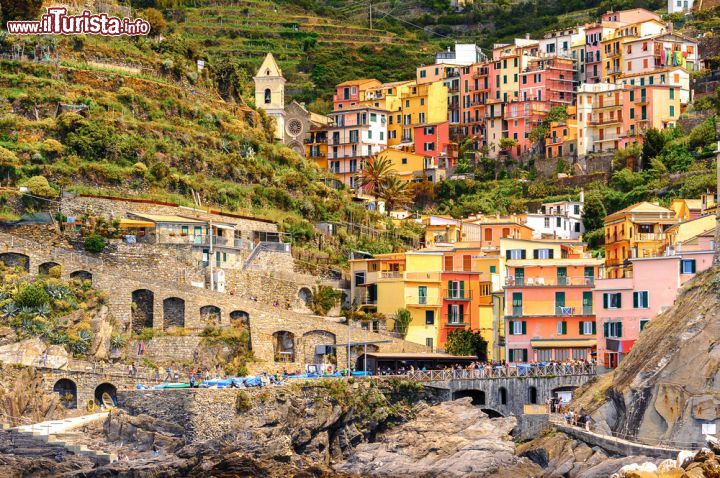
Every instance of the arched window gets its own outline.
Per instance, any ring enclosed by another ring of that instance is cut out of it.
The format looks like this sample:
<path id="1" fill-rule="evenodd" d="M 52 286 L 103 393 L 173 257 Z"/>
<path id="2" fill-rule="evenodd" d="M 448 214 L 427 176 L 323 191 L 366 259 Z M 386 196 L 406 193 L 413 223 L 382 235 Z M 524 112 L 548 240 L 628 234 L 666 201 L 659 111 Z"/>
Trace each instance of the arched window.
<path id="1" fill-rule="evenodd" d="M 268 87 L 266 90 L 265 88 L 264 99 L 265 104 L 270 104 L 271 102 L 271 91 Z"/>
<path id="2" fill-rule="evenodd" d="M 504 387 L 500 387 L 499 392 L 499 400 L 501 405 L 506 405 L 507 403 L 507 392 L 505 388 Z"/>

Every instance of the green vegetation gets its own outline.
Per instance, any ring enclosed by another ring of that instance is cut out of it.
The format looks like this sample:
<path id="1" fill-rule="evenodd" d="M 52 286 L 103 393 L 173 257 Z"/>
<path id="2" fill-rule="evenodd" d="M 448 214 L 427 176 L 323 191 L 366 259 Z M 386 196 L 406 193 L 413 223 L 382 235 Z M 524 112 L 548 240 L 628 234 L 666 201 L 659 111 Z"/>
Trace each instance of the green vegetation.
<path id="1" fill-rule="evenodd" d="M 96 233 L 92 233 L 85 238 L 84 243 L 84 247 L 86 251 L 93 253 L 99 253 L 103 251 L 107 245 L 103 237 Z"/>
<path id="2" fill-rule="evenodd" d="M 241 390 L 236 393 L 235 408 L 236 413 L 240 414 L 249 411 L 252 407 L 252 403 L 246 391 Z"/>
<path id="3" fill-rule="evenodd" d="M 310 306 L 313 312 L 318 315 L 327 315 L 328 312 L 337 305 L 341 297 L 341 292 L 337 291 L 330 286 L 318 285 L 313 289 Z"/>
<path id="4" fill-rule="evenodd" d="M 394 320 L 395 330 L 398 333 L 404 338 L 408 332 L 408 328 L 412 320 L 410 310 L 403 308 L 397 310 L 395 316 Z"/>
<path id="5" fill-rule="evenodd" d="M 450 354 L 464 356 L 476 356 L 481 361 L 487 360 L 487 342 L 478 330 L 474 332 L 468 329 L 459 329 L 449 333 L 446 344 L 446 351 Z"/>

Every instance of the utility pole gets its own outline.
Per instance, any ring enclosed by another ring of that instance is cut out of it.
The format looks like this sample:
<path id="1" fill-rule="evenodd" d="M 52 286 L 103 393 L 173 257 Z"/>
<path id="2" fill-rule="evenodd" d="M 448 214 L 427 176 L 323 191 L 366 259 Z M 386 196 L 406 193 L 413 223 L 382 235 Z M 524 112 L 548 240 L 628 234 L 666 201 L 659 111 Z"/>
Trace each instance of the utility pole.
<path id="1" fill-rule="evenodd" d="M 372 9 L 372 1 L 370 1 L 369 4 L 369 25 L 371 31 L 373 28 Z"/>
<path id="2" fill-rule="evenodd" d="M 213 275 L 214 273 L 213 262 L 214 258 L 213 247 L 213 240 L 212 219 L 209 223 L 209 260 L 210 282 L 210 290 L 214 290 L 214 279 Z"/>
<path id="3" fill-rule="evenodd" d="M 716 225 L 714 237 L 714 248 L 713 265 L 716 267 L 720 266 L 720 204 L 718 204 L 720 201 L 720 123 L 716 123 L 716 136 L 717 140 L 716 159 L 717 166 L 716 177 L 716 205 L 715 203 L 716 211 Z"/>

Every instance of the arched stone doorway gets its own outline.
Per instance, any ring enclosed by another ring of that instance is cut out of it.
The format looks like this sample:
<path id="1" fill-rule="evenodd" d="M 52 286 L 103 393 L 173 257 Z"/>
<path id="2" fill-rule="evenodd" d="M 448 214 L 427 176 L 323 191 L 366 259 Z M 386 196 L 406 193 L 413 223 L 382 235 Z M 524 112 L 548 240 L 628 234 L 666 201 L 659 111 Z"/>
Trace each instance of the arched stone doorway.
<path id="1" fill-rule="evenodd" d="M 0 261 L 7 267 L 13 268 L 18 267 L 25 269 L 26 273 L 30 271 L 30 260 L 29 256 L 20 253 L 10 252 L 0 253 Z"/>
<path id="2" fill-rule="evenodd" d="M 219 307 L 212 305 L 207 305 L 200 308 L 200 312 L 201 320 L 207 325 L 216 326 L 221 323 L 221 310 Z"/>
<path id="3" fill-rule="evenodd" d="M 322 330 L 315 330 L 303 334 L 303 359 L 304 363 L 313 364 L 331 363 L 336 364 L 336 355 L 334 347 L 321 347 L 336 344 L 336 335 L 330 332 Z"/>
<path id="4" fill-rule="evenodd" d="M 312 291 L 308 288 L 306 287 L 302 287 L 298 292 L 298 296 L 301 301 L 303 302 L 305 306 L 310 307 L 312 303 L 312 295 L 313 297 Z"/>
<path id="5" fill-rule="evenodd" d="M 185 302 L 183 299 L 176 297 L 165 298 L 163 302 L 163 329 L 167 330 L 172 327 L 181 328 L 185 327 Z"/>
<path id="6" fill-rule="evenodd" d="M 38 267 L 38 274 L 40 275 L 44 275 L 46 276 L 51 275 L 51 269 L 56 268 L 54 267 L 61 268 L 60 264 L 52 261 L 48 261 L 48 262 L 41 263 Z M 56 275 L 59 277 L 59 274 Z M 58 271 L 59 273 L 59 268 Z"/>
<path id="7" fill-rule="evenodd" d="M 102 383 L 95 388 L 94 396 L 96 403 L 100 405 L 103 404 L 107 405 L 116 406 L 117 404 L 117 388 L 113 384 L 109 383 Z M 108 397 L 111 402 L 112 403 L 108 403 Z"/>
<path id="8" fill-rule="evenodd" d="M 507 405 L 507 391 L 504 387 L 500 387 L 498 391 L 498 400 L 501 405 Z"/>
<path id="9" fill-rule="evenodd" d="M 145 289 L 139 289 L 132 292 L 131 317 L 132 315 L 132 331 L 139 334 L 145 328 L 152 328 L 154 319 L 154 294 L 151 290 Z"/>
<path id="10" fill-rule="evenodd" d="M 240 328 L 249 329 L 249 325 L 250 317 L 249 313 L 241 310 L 235 310 L 230 313 L 230 321 L 232 326 Z"/>
<path id="11" fill-rule="evenodd" d="M 68 409 L 77 409 L 77 386 L 72 380 L 64 378 L 57 381 L 53 387 L 53 391 L 59 395 L 60 402 L 62 406 Z"/>
<path id="12" fill-rule="evenodd" d="M 504 416 L 503 414 L 496 410 L 489 408 L 482 408 L 481 410 L 489 416 L 489 418 L 503 418 Z"/>
<path id="13" fill-rule="evenodd" d="M 469 397 L 472 399 L 472 405 L 485 405 L 486 401 L 485 392 L 480 390 L 459 390 L 454 392 L 452 396 L 453 400 L 456 400 L 460 398 Z"/>
<path id="14" fill-rule="evenodd" d="M 70 274 L 70 279 L 73 280 L 88 281 L 92 282 L 92 280 L 93 276 L 91 272 L 83 270 L 77 270 L 79 271 L 75 271 Z"/>
<path id="15" fill-rule="evenodd" d="M 274 362 L 295 362 L 295 338 L 293 333 L 286 331 L 278 331 L 273 334 Z"/>

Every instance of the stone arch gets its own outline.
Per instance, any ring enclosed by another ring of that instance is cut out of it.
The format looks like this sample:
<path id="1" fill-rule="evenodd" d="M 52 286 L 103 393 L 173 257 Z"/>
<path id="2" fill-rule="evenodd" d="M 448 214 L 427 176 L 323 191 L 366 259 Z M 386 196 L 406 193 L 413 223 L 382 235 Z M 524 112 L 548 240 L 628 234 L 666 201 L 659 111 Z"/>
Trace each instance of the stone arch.
<path id="1" fill-rule="evenodd" d="M 498 390 L 498 400 L 499 404 L 503 405 L 507 405 L 507 391 L 505 387 L 500 387 Z"/>
<path id="2" fill-rule="evenodd" d="M 315 330 L 304 333 L 302 338 L 303 346 L 303 357 L 304 363 L 312 364 L 329 363 L 336 363 L 335 347 L 331 347 L 321 351 L 318 350 L 318 346 L 327 345 L 332 345 L 336 344 L 336 335 L 331 332 L 323 330 Z"/>
<path id="3" fill-rule="evenodd" d="M 551 390 L 551 397 L 555 397 L 559 398 L 564 402 L 568 402 L 572 397 L 574 390 L 578 387 L 572 386 L 561 386 L 555 388 Z"/>
<path id="4" fill-rule="evenodd" d="M 250 314 L 243 310 L 235 310 L 230 313 L 230 321 L 232 326 L 244 329 L 249 330 L 250 320 Z"/>
<path id="5" fill-rule="evenodd" d="M 272 334 L 273 338 L 274 360 L 276 362 L 295 362 L 295 337 L 293 333 L 288 331 L 277 331 Z"/>
<path id="6" fill-rule="evenodd" d="M 145 328 L 152 328 L 154 319 L 154 294 L 151 290 L 145 289 L 137 289 L 132 292 L 132 302 L 131 306 L 132 324 L 132 331 L 139 334 Z"/>
<path id="7" fill-rule="evenodd" d="M 74 381 L 66 378 L 61 378 L 53 385 L 53 392 L 59 394 L 60 402 L 65 408 L 72 409 L 77 409 L 77 386 Z"/>
<path id="8" fill-rule="evenodd" d="M 502 413 L 494 409 L 490 408 L 482 408 L 481 410 L 489 416 L 489 418 L 503 418 L 504 416 Z"/>
<path id="9" fill-rule="evenodd" d="M 93 276 L 91 272 L 84 270 L 79 270 L 72 272 L 70 275 L 70 279 L 72 280 L 91 281 L 92 283 Z"/>
<path id="10" fill-rule="evenodd" d="M 101 405 L 105 403 L 105 399 L 104 395 L 107 394 L 112 401 L 113 405 L 116 406 L 117 402 L 117 387 L 110 383 L 106 382 L 98 385 L 95 389 L 94 394 L 94 398 L 97 404 Z"/>
<path id="11" fill-rule="evenodd" d="M 26 272 L 30 271 L 30 257 L 22 253 L 10 252 L 0 253 L 0 261 L 7 267 L 12 267 L 10 268 L 19 267 L 24 268 Z"/>
<path id="12" fill-rule="evenodd" d="M 221 310 L 219 307 L 212 305 L 207 305 L 200 308 L 200 312 L 201 320 L 209 325 L 219 325 L 221 322 Z"/>
<path id="13" fill-rule="evenodd" d="M 170 297 L 163 300 L 163 329 L 167 330 L 171 327 L 183 328 L 185 325 L 185 302 L 183 299 L 176 297 Z"/>
<path id="14" fill-rule="evenodd" d="M 312 291 L 307 287 L 301 287 L 298 292 L 298 296 L 301 301 L 307 306 L 309 307 L 311 304 L 312 299 L 313 295 Z"/>
<path id="15" fill-rule="evenodd" d="M 529 386 L 528 389 L 528 403 L 531 404 L 537 404 L 538 402 L 538 392 L 536 387 L 534 386 Z"/>
<path id="16" fill-rule="evenodd" d="M 455 400 L 466 397 L 470 397 L 472 400 L 472 405 L 486 405 L 486 397 L 484 391 L 480 390 L 468 389 L 470 390 L 460 390 L 453 392 L 452 396 L 453 400 Z"/>
<path id="17" fill-rule="evenodd" d="M 57 267 L 61 267 L 59 263 L 52 261 L 49 261 L 39 264 L 38 269 L 38 274 L 41 275 L 50 275 L 50 272 L 52 268 Z"/>

